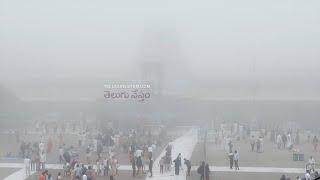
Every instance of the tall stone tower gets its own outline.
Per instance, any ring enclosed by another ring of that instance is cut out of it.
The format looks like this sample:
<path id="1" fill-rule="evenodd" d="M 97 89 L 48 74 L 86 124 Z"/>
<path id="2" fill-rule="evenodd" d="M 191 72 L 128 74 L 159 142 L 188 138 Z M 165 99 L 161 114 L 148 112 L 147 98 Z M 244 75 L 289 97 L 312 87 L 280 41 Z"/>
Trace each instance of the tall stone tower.
<path id="1" fill-rule="evenodd" d="M 174 28 L 165 28 L 163 26 L 159 27 L 146 28 L 141 42 L 141 46 L 140 55 L 138 61 L 141 77 L 141 81 L 150 82 L 152 87 L 152 91 L 156 94 L 160 95 L 167 94 L 173 94 L 182 93 L 183 89 L 184 82 L 186 81 L 188 76 L 186 64 L 183 60 L 181 53 L 179 48 L 178 37 Z"/>

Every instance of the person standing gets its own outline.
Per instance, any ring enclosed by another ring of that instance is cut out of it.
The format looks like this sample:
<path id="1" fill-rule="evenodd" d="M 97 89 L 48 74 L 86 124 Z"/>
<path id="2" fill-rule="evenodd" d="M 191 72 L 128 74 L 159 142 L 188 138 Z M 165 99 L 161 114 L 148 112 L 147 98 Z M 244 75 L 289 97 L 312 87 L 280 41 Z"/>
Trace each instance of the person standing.
<path id="1" fill-rule="evenodd" d="M 229 159 L 230 167 L 231 170 L 233 168 L 234 156 L 233 152 L 231 150 L 228 155 Z"/>
<path id="2" fill-rule="evenodd" d="M 104 174 L 103 172 L 104 176 L 108 176 L 109 168 L 109 161 L 107 157 L 106 157 L 103 162 L 104 168 Z"/>
<path id="3" fill-rule="evenodd" d="M 282 138 L 280 134 L 278 134 L 276 140 L 278 150 L 279 149 L 281 149 L 282 143 Z"/>
<path id="4" fill-rule="evenodd" d="M 205 167 L 205 173 L 204 171 L 205 175 L 206 180 L 209 180 L 210 176 L 210 169 L 208 164 L 206 164 Z"/>
<path id="5" fill-rule="evenodd" d="M 316 162 L 315 163 L 315 158 L 314 160 L 313 156 L 310 156 L 309 160 L 308 161 L 308 165 L 310 166 L 310 170 L 314 171 Z"/>
<path id="6" fill-rule="evenodd" d="M 260 152 L 261 144 L 260 139 L 259 137 L 256 141 L 256 147 L 257 145 L 256 150 L 256 152 L 259 153 Z"/>
<path id="7" fill-rule="evenodd" d="M 46 156 L 45 152 L 41 152 L 40 155 L 40 164 L 41 170 L 45 170 Z"/>
<path id="8" fill-rule="evenodd" d="M 59 149 L 59 163 L 62 163 L 64 158 L 63 159 L 64 150 L 63 146 L 60 146 Z"/>
<path id="9" fill-rule="evenodd" d="M 236 149 L 234 152 L 234 159 L 233 157 L 234 160 L 235 170 L 239 170 L 238 159 L 239 161 L 239 154 Z"/>
<path id="10" fill-rule="evenodd" d="M 79 164 L 77 164 L 75 170 L 74 169 L 75 179 L 80 180 L 81 180 L 82 172 L 82 170 Z"/>
<path id="11" fill-rule="evenodd" d="M 187 167 L 187 176 L 190 176 L 191 167 L 191 163 L 189 159 L 188 161 L 185 157 L 184 159 L 184 163 Z"/>
<path id="12" fill-rule="evenodd" d="M 30 176 L 31 172 L 30 174 L 31 170 L 31 161 L 27 156 L 24 160 L 26 171 L 26 177 Z"/>
<path id="13" fill-rule="evenodd" d="M 113 155 L 111 163 L 111 167 L 110 180 L 114 180 L 116 175 L 117 175 L 117 171 L 118 161 L 117 160 Z"/>
<path id="14" fill-rule="evenodd" d="M 138 176 L 141 172 L 141 175 L 143 173 L 142 170 L 143 163 L 142 162 L 141 156 L 138 156 L 136 162 L 136 164 L 138 168 L 137 174 Z"/>
<path id="15" fill-rule="evenodd" d="M 164 166 L 165 157 L 162 157 L 159 161 L 160 170 L 160 174 L 163 174 Z"/>
<path id="16" fill-rule="evenodd" d="M 204 180 L 205 174 L 205 162 L 203 161 L 201 165 L 198 167 L 197 172 L 199 175 L 200 173 L 200 180 Z"/>
<path id="17" fill-rule="evenodd" d="M 179 153 L 178 157 L 174 160 L 175 170 L 175 175 L 179 175 L 180 165 L 181 167 L 181 153 Z"/>
<path id="18" fill-rule="evenodd" d="M 88 180 L 95 180 L 96 178 L 96 174 L 93 168 L 91 167 L 93 166 L 88 166 L 88 169 L 86 173 L 87 177 Z"/>
<path id="19" fill-rule="evenodd" d="M 254 152 L 255 143 L 255 139 L 253 135 L 252 135 L 250 139 L 251 151 L 252 152 Z"/>
<path id="20" fill-rule="evenodd" d="M 312 140 L 313 144 L 315 153 L 316 151 L 317 153 L 317 148 L 319 140 L 318 139 L 316 136 L 314 136 L 313 141 Z"/>
<path id="21" fill-rule="evenodd" d="M 282 137 L 282 141 L 284 149 L 286 149 L 287 139 L 287 137 L 283 132 Z"/>
<path id="22" fill-rule="evenodd" d="M 135 177 L 136 173 L 136 162 L 135 157 L 132 157 L 132 161 L 131 159 L 132 163 L 131 161 L 132 165 L 132 169 L 134 171 L 132 172 L 132 176 Z"/>
<path id="23" fill-rule="evenodd" d="M 91 164 L 91 148 L 89 145 L 86 149 L 86 156 L 87 164 Z"/>
<path id="24" fill-rule="evenodd" d="M 32 148 L 31 153 L 31 171 L 35 171 L 36 169 L 36 160 L 37 154 L 36 150 L 33 149 L 35 148 Z"/>
<path id="25" fill-rule="evenodd" d="M 153 175 L 152 168 L 153 170 L 153 159 L 151 158 L 149 162 L 149 167 L 150 177 L 154 176 Z"/>

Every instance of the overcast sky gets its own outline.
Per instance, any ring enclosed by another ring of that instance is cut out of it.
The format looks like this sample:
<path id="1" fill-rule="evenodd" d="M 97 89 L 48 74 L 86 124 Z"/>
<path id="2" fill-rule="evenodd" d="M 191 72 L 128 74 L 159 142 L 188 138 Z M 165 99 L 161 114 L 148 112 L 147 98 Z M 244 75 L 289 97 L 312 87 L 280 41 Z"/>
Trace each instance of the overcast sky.
<path id="1" fill-rule="evenodd" d="M 120 0 L 100 0 L 96 1 L 80 0 L 75 1 L 65 0 L 46 1 L 42 0 L 18 1 L 20 0 L 0 0 L 0 83 L 9 84 L 19 79 L 39 78 L 44 80 L 57 77 L 62 78 L 108 78 L 112 77 L 123 78 L 134 77 L 137 73 L 136 65 L 148 50 L 150 36 L 146 35 L 151 32 L 163 32 L 164 47 L 169 47 L 175 53 L 174 57 L 179 57 L 172 64 L 180 64 L 193 79 L 218 80 L 239 80 L 256 79 L 260 81 L 290 81 L 295 84 L 294 79 L 307 89 L 313 92 L 312 96 L 320 96 L 314 89 L 318 87 L 320 80 L 320 0 L 303 0 L 270 0 L 266 1 L 248 0 Z"/>

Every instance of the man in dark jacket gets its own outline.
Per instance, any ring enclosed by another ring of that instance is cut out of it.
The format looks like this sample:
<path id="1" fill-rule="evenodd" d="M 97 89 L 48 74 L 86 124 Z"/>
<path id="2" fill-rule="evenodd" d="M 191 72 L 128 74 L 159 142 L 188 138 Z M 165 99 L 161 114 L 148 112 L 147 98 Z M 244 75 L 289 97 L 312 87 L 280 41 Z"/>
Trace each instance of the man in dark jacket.
<path id="1" fill-rule="evenodd" d="M 181 153 L 179 153 L 178 157 L 174 160 L 175 168 L 175 175 L 179 175 L 179 172 L 181 164 Z"/>
<path id="2" fill-rule="evenodd" d="M 200 176 L 200 180 L 204 180 L 205 170 L 205 162 L 201 162 L 203 163 L 198 167 L 197 172 Z"/>
<path id="3" fill-rule="evenodd" d="M 149 167 L 150 177 L 154 176 L 153 175 L 152 168 L 153 170 L 153 159 L 151 158 L 149 163 Z"/>

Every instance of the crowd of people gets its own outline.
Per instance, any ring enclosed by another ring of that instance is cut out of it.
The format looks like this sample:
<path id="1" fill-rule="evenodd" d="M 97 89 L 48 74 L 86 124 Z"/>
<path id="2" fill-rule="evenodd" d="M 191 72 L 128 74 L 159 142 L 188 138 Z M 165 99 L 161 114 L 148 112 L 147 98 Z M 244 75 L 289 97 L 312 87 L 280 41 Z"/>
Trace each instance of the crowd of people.
<path id="1" fill-rule="evenodd" d="M 119 163 L 115 156 L 121 156 L 123 160 L 127 156 L 128 162 L 132 163 L 133 169 L 136 165 L 137 169 L 132 175 L 141 175 L 149 172 L 152 177 L 152 170 L 154 159 L 156 149 L 162 146 L 167 139 L 166 133 L 164 128 L 159 126 L 147 126 L 149 127 L 139 126 L 136 128 L 118 129 L 110 127 L 89 127 L 89 125 L 79 125 L 60 123 L 49 123 L 41 122 L 36 124 L 34 129 L 17 130 L 14 132 L 16 140 L 20 145 L 19 153 L 19 157 L 24 159 L 27 177 L 34 172 L 39 172 L 39 180 L 45 178 L 44 180 L 59 179 L 65 176 L 69 176 L 73 179 L 79 179 L 84 180 L 88 179 L 93 180 L 98 176 L 109 176 L 111 180 L 115 179 L 118 174 Z M 63 172 L 59 173 L 59 177 L 52 177 L 46 168 L 48 153 L 50 156 L 50 163 L 59 163 L 63 165 Z M 22 139 L 33 139 L 32 143 Z M 39 138 L 25 138 L 28 136 L 35 136 Z M 68 136 L 69 142 L 64 139 Z M 22 133 L 25 137 L 21 138 Z M 148 170 L 145 166 L 149 166 Z"/>
<path id="2" fill-rule="evenodd" d="M 84 180 L 88 179 L 93 180 L 100 176 L 108 176 L 112 180 L 118 175 L 119 162 L 116 157 L 119 153 L 128 154 L 128 161 L 132 167 L 132 177 L 140 177 L 148 174 L 151 178 L 153 175 L 153 168 L 155 161 L 155 150 L 164 143 L 165 132 L 160 128 L 159 133 L 155 134 L 150 129 L 128 129 L 127 131 L 111 128 L 97 129 L 83 128 L 81 129 L 71 128 L 67 130 L 65 125 L 57 126 L 37 125 L 35 130 L 39 132 L 37 141 L 29 141 L 21 140 L 19 131 L 15 132 L 16 139 L 20 144 L 19 155 L 24 158 L 27 177 L 33 171 L 41 172 L 39 176 L 39 180 L 44 176 L 46 180 L 55 179 L 60 179 L 65 176 L 69 176 L 75 179 Z M 239 170 L 239 159 L 240 161 L 239 149 L 234 147 L 233 141 L 246 140 L 243 142 L 249 142 L 251 152 L 264 153 L 264 140 L 269 136 L 270 142 L 274 143 L 276 148 L 280 150 L 293 150 L 295 146 L 301 143 L 301 133 L 299 129 L 294 130 L 288 129 L 286 130 L 277 128 L 269 129 L 265 128 L 254 134 L 248 126 L 235 123 L 230 126 L 230 130 L 227 130 L 226 124 L 222 124 L 216 134 L 215 139 L 215 144 L 221 144 L 227 152 L 228 160 L 231 169 Z M 190 177 L 191 165 L 190 160 L 184 159 L 184 163 L 182 163 L 182 158 L 180 154 L 172 160 L 172 144 L 169 143 L 165 149 L 166 151 L 165 155 L 159 159 L 160 174 L 171 172 L 178 176 L 183 164 L 188 168 L 186 174 Z M 46 170 L 47 154 L 57 153 L 59 158 L 58 162 L 63 164 L 64 170 L 55 178 Z M 200 175 L 200 179 L 209 179 L 210 175 L 209 165 L 204 162 L 199 167 L 197 171 Z M 311 176 L 317 176 L 317 171 L 315 171 L 315 159 L 311 156 L 307 163 L 310 167 L 305 175 L 301 179 Z M 316 135 L 312 135 L 308 130 L 304 135 L 307 134 L 307 143 L 313 144 L 313 150 L 317 153 L 319 140 Z M 76 139 L 76 143 L 67 144 L 64 139 L 66 132 L 72 132 Z"/>

